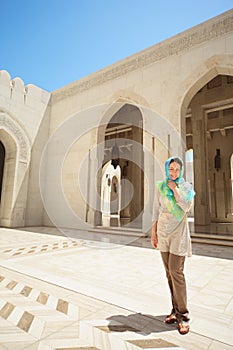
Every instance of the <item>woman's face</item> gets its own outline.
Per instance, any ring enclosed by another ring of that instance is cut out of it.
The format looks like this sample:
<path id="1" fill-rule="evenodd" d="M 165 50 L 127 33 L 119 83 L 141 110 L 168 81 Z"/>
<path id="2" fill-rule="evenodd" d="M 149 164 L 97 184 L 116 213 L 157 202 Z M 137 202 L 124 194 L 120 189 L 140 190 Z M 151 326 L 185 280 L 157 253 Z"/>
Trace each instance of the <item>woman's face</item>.
<path id="1" fill-rule="evenodd" d="M 169 171 L 170 177 L 172 180 L 176 180 L 179 177 L 181 168 L 180 169 L 180 164 L 176 163 L 177 162 L 172 162 L 169 166 Z"/>

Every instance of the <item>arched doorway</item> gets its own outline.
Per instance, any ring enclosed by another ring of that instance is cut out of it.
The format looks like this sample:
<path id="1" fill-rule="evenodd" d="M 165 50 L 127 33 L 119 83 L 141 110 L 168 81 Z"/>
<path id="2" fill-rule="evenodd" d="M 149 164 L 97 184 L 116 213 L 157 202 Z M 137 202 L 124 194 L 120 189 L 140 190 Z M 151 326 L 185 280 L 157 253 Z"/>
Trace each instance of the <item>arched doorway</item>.
<path id="1" fill-rule="evenodd" d="M 0 113 L 0 137 L 1 147 L 0 154 L 1 169 L 0 173 L 1 177 L 1 195 L 0 218 L 0 225 L 4 227 L 11 227 L 24 226 L 25 220 L 25 211 L 27 198 L 28 184 L 28 169 L 31 149 L 29 140 L 24 131 L 18 123 L 6 113 Z"/>
<path id="2" fill-rule="evenodd" d="M 0 140 L 0 203 L 1 205 L 2 191 L 3 176 L 4 172 L 5 156 L 5 148 L 2 142 Z"/>
<path id="3" fill-rule="evenodd" d="M 104 226 L 120 226 L 121 192 L 121 170 L 119 164 L 115 169 L 110 161 L 103 167 L 102 172 L 101 197 L 101 202 L 102 224 Z"/>
<path id="4" fill-rule="evenodd" d="M 115 113 L 109 121 L 105 129 L 104 140 L 104 152 L 103 167 L 110 161 L 112 168 L 119 168 L 120 178 L 116 177 L 108 178 L 111 183 L 110 211 L 111 215 L 120 215 L 117 225 L 131 227 L 142 228 L 142 218 L 144 202 L 144 181 L 143 164 L 144 160 L 143 151 L 143 124 L 141 112 L 138 107 L 129 104 L 125 104 Z M 116 226 L 116 221 L 112 220 L 108 226 Z"/>
<path id="5" fill-rule="evenodd" d="M 233 98 L 232 94 L 233 84 L 233 77 L 226 75 L 218 75 L 206 83 L 192 98 L 187 109 L 186 116 L 186 140 L 187 148 L 193 148 L 194 156 L 194 176 L 196 196 L 195 201 L 195 225 L 205 225 L 214 222 L 228 222 L 232 221 L 231 171 L 230 162 L 230 158 L 233 151 Z"/>

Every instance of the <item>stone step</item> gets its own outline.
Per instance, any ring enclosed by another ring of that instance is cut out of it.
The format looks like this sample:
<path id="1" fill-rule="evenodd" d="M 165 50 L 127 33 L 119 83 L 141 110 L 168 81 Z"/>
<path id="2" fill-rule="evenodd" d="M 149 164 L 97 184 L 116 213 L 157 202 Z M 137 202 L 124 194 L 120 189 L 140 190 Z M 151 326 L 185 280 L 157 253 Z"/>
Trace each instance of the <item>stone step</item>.
<path id="1" fill-rule="evenodd" d="M 192 242 L 197 243 L 208 244 L 217 245 L 233 247 L 233 236 L 208 234 L 196 233 L 191 233 L 191 236 Z"/>
<path id="2" fill-rule="evenodd" d="M 191 233 L 192 238 L 193 237 L 204 238 L 208 238 L 212 239 L 221 240 L 233 241 L 233 234 L 229 235 L 223 234 L 211 234 L 195 232 L 196 233 Z"/>
<path id="3" fill-rule="evenodd" d="M 78 347 L 74 346 L 76 347 L 65 347 L 59 348 L 61 347 L 54 349 L 55 348 L 51 348 L 51 350 L 101 350 L 101 349 L 91 346 L 79 346 L 81 347 L 77 346 Z M 40 350 L 44 350 L 46 349 L 42 349 Z"/>
<path id="4" fill-rule="evenodd" d="M 92 232 L 102 234 L 118 235 L 125 236 L 141 237 L 145 237 L 145 234 L 143 233 L 141 229 L 135 228 L 114 227 L 107 227 L 101 226 L 97 226 L 92 229 L 89 229 L 88 232 Z"/>

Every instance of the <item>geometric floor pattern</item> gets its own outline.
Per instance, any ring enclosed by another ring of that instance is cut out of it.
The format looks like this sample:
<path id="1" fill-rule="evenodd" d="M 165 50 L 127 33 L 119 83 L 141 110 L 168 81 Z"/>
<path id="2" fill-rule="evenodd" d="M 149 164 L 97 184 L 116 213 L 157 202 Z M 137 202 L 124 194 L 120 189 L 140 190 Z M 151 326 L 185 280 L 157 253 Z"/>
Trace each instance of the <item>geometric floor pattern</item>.
<path id="1" fill-rule="evenodd" d="M 120 350 L 127 346 L 126 349 L 168 349 L 172 348 L 181 349 L 173 343 L 160 339 L 146 339 L 142 340 L 135 339 L 135 334 L 139 329 L 127 325 L 118 321 L 112 322 L 110 327 L 106 318 L 90 321 L 86 316 L 93 311 L 94 307 L 93 302 L 84 296 L 78 296 L 79 302 L 72 303 L 69 296 L 60 297 L 49 291 L 49 288 L 37 288 L 30 281 L 25 282 L 25 276 L 15 272 L 10 272 L 6 269 L 0 268 L 0 350 L 19 350 L 23 349 L 34 350 L 103 350 L 114 349 L 110 343 L 116 343 L 116 349 Z M 119 343 L 119 339 L 113 337 L 109 340 L 112 334 L 118 334 L 125 331 L 128 338 L 123 342 Z M 36 282 L 38 287 L 40 282 Z"/>
<path id="2" fill-rule="evenodd" d="M 167 299 L 163 294 L 166 283 L 159 253 L 151 249 L 124 246 L 120 249 L 104 250 L 91 248 L 79 241 L 56 236 L 22 232 L 15 230 L 0 229 L 0 350 L 154 350 L 232 350 L 233 314 L 232 277 L 233 261 L 197 256 L 187 262 L 189 265 L 187 271 L 189 286 L 192 320 L 190 333 L 184 337 L 178 334 L 176 325 L 165 325 L 163 312 L 167 310 Z M 218 319 L 214 320 L 214 314 Z M 203 317 L 199 317 L 200 312 Z"/>
<path id="3" fill-rule="evenodd" d="M 90 314 L 90 307 L 88 304 L 89 310 L 84 310 L 84 296 L 80 296 L 81 300 L 80 305 L 70 302 L 69 298 L 55 296 L 46 289 L 42 290 L 34 287 L 33 284 L 22 282 L 22 275 L 11 272 L 14 278 L 8 278 L 8 269 L 1 269 L 0 276 L 0 350 L 19 350 L 23 349 L 38 350 L 93 350 L 114 349 L 114 343 L 117 350 L 126 349 L 169 349 L 171 348 L 182 349 L 173 343 L 160 339 L 135 339 L 135 331 L 138 332 L 141 330 L 134 327 L 130 327 L 118 321 L 111 322 L 111 327 L 106 319 L 90 320 L 82 315 Z M 128 338 L 119 343 L 119 339 L 110 336 L 124 331 Z M 86 304 L 91 303 L 87 299 Z M 80 323 L 80 318 L 84 319 Z"/>
<path id="4" fill-rule="evenodd" d="M 66 241 L 58 242 L 53 242 L 49 244 L 33 245 L 29 245 L 28 247 L 10 248 L 0 250 L 0 254 L 6 254 L 10 256 L 19 256 L 36 253 L 46 252 L 50 251 L 54 251 L 58 249 L 61 249 L 75 247 L 78 245 L 77 241 L 69 240 L 64 240 Z"/>
<path id="5" fill-rule="evenodd" d="M 132 339 L 135 331 L 140 332 L 134 327 L 130 327 L 118 321 L 112 322 L 110 327 L 106 319 L 90 321 L 84 317 L 80 327 L 80 315 L 86 313 L 81 308 L 83 308 L 83 296 L 80 308 L 77 304 L 72 303 L 68 298 L 55 296 L 47 290 L 39 290 L 29 283 L 21 283 L 22 275 L 13 272 L 14 278 L 9 278 L 7 269 L 1 269 L 0 278 L 0 349 L 17 350 L 25 349 L 38 350 L 90 350 L 115 349 L 111 344 L 116 343 L 116 349 L 122 350 L 127 345 L 126 349 L 169 349 L 171 348 L 182 349 L 173 343 L 160 339 Z M 118 334 L 126 329 L 129 340 L 120 343 L 115 339 L 109 340 L 110 333 L 114 334 Z M 96 343 L 101 347 L 97 347 L 89 343 Z M 92 340 L 90 334 L 94 335 Z"/>
<path id="6" fill-rule="evenodd" d="M 54 297 L 43 291 L 37 290 L 29 285 L 25 285 L 19 281 L 9 279 L 1 274 L 0 279 L 0 317 L 1 315 L 0 324 L 0 344 L 4 344 L 3 349 L 24 349 L 28 348 L 32 345 L 36 348 L 38 340 L 45 338 L 50 334 L 56 332 L 59 324 L 62 324 L 63 329 L 67 328 L 71 328 L 77 318 L 78 312 L 77 307 L 60 298 Z M 78 338 L 78 329 L 73 328 L 73 332 L 76 339 Z M 43 344 L 45 350 L 47 349 L 47 345 Z"/>

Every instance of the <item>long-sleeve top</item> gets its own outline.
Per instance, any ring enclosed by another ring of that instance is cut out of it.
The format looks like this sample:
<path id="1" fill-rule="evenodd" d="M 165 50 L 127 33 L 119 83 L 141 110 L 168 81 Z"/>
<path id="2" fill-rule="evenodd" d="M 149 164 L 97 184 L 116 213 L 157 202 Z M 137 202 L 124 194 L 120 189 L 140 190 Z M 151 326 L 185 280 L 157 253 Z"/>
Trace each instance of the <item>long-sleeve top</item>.
<path id="1" fill-rule="evenodd" d="M 193 203 L 193 200 L 188 201 L 185 196 L 185 192 L 190 190 L 192 187 L 190 183 L 185 181 L 178 186 L 177 190 L 179 194 L 179 200 L 175 203 L 183 210 L 184 214 L 181 220 L 182 221 L 178 221 L 171 212 L 168 211 L 167 206 L 167 201 L 169 200 L 166 196 L 162 196 L 156 185 L 155 194 L 153 212 L 153 222 L 157 221 L 158 246 L 161 252 L 169 252 L 175 255 L 184 256 L 192 256 L 190 233 L 188 223 L 187 215 Z"/>

